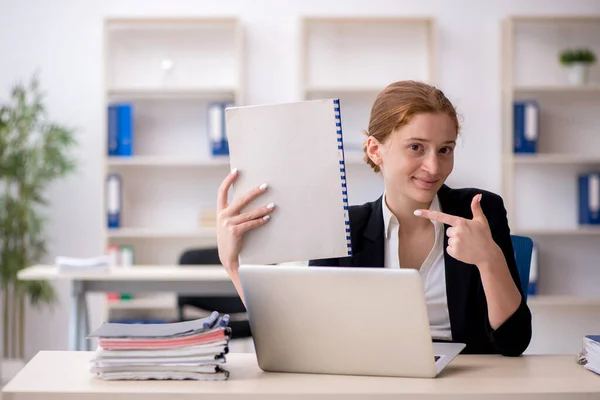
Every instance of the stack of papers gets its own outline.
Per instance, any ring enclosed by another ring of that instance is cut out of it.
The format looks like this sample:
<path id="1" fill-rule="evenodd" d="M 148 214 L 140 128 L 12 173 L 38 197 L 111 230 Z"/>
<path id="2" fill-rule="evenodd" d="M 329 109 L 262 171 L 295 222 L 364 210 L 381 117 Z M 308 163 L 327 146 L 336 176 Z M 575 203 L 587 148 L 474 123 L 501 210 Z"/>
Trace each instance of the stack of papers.
<path id="1" fill-rule="evenodd" d="M 79 271 L 104 271 L 108 269 L 110 264 L 110 258 L 109 254 L 104 256 L 89 258 L 82 258 L 62 257 L 60 256 L 55 258 L 55 264 L 60 272 Z"/>
<path id="2" fill-rule="evenodd" d="M 92 361 L 91 372 L 106 380 L 227 380 L 230 374 L 226 369 L 226 357 L 231 332 L 228 315 L 220 316 L 218 312 L 213 312 L 209 317 L 183 322 L 160 324 L 138 324 L 104 323 L 88 337 L 98 338 L 99 346 Z"/>
<path id="3" fill-rule="evenodd" d="M 600 335 L 589 335 L 584 337 L 583 342 L 583 348 L 581 352 L 578 356 L 578 360 L 577 361 L 589 370 L 594 372 L 600 375 Z"/>

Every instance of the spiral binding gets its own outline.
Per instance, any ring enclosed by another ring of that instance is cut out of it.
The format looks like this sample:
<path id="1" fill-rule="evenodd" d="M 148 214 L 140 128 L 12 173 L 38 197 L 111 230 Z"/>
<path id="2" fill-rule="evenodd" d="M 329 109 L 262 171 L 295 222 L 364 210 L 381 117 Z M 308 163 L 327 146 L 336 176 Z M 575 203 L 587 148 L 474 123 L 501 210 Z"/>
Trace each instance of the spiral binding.
<path id="1" fill-rule="evenodd" d="M 343 146 L 340 100 L 338 99 L 334 99 L 334 109 L 336 122 L 336 126 L 338 149 L 342 191 L 342 196 L 344 207 L 344 212 L 347 248 L 348 252 L 348 256 L 352 256 L 352 251 L 350 230 L 349 211 L 346 178 L 345 164 Z"/>

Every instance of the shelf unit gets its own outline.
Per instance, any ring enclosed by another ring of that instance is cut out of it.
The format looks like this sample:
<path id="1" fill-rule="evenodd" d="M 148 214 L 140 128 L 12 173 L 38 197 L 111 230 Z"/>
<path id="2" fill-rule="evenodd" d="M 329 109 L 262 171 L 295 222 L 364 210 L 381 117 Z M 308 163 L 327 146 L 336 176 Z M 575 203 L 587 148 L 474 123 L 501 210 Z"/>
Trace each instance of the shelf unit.
<path id="1" fill-rule="evenodd" d="M 600 124 L 600 69 L 596 64 L 589 71 L 589 84 L 573 85 L 568 82 L 566 70 L 559 63 L 559 51 L 571 47 L 588 47 L 600 55 L 600 17 L 581 17 L 571 16 L 541 17 L 509 17 L 503 23 L 502 60 L 502 191 L 512 232 L 532 237 L 539 247 L 539 295 L 530 297 L 532 307 L 587 306 L 600 307 L 600 294 L 597 289 L 600 282 L 600 226 L 579 226 L 577 216 L 577 174 L 600 170 L 600 136 L 597 131 Z M 513 101 L 535 99 L 541 108 L 537 154 L 514 154 L 513 121 Z"/>
<path id="2" fill-rule="evenodd" d="M 358 204 L 372 200 L 382 192 L 383 185 L 363 160 L 362 143 L 365 137 L 363 131 L 368 129 L 370 109 L 378 93 L 386 86 L 395 81 L 411 79 L 435 84 L 437 67 L 436 26 L 434 18 L 374 17 L 355 18 L 337 17 L 305 17 L 301 19 L 299 97 L 303 100 L 326 98 L 340 98 L 345 157 L 350 167 L 346 172 L 350 204 Z"/>
<path id="3" fill-rule="evenodd" d="M 230 169 L 228 156 L 211 156 L 207 126 L 207 108 L 210 102 L 230 101 L 237 105 L 244 105 L 244 35 L 241 22 L 236 18 L 108 18 L 104 24 L 105 121 L 108 121 L 107 106 L 113 102 L 127 102 L 133 105 L 133 154 L 129 156 L 108 156 L 108 122 L 103 129 L 104 179 L 110 173 L 117 172 L 122 178 L 121 228 L 103 230 L 103 248 L 113 244 L 134 246 L 134 265 L 174 265 L 185 249 L 216 245 L 216 227 L 201 222 L 201 213 L 215 213 L 217 188 Z M 153 299 L 142 296 L 138 299 L 108 302 L 109 309 L 173 308 L 174 294 L 166 294 Z M 102 212 L 106 222 L 106 200 Z"/>

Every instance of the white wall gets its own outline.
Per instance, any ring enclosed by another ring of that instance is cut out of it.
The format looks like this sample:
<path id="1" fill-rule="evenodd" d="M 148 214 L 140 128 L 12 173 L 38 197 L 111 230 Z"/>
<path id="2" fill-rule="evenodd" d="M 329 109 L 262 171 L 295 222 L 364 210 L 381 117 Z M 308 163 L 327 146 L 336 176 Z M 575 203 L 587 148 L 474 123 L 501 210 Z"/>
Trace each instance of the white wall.
<path id="1" fill-rule="evenodd" d="M 432 16 L 436 18 L 439 30 L 439 76 L 442 89 L 455 102 L 464 118 L 464 139 L 457 152 L 456 167 L 449 184 L 475 186 L 500 192 L 500 19 L 510 14 L 600 13 L 600 2 L 596 0 L 517 0 L 495 1 L 467 0 L 311 0 L 293 1 L 271 0 L 229 0 L 213 1 L 191 0 L 117 0 L 103 1 L 59 0 L 0 0 L 0 100 L 4 100 L 11 85 L 17 80 L 26 79 L 36 70 L 40 71 L 42 85 L 47 94 L 47 102 L 51 118 L 79 127 L 80 167 L 76 175 L 52 187 L 49 194 L 53 204 L 49 212 L 52 219 L 49 228 L 50 261 L 55 255 L 96 256 L 102 251 L 101 230 L 104 220 L 101 212 L 102 174 L 103 114 L 102 19 L 109 16 L 196 16 L 221 15 L 238 16 L 245 22 L 247 39 L 247 99 L 249 103 L 288 101 L 297 100 L 298 54 L 298 17 L 302 15 L 389 15 Z M 26 353 L 28 357 L 43 349 L 66 349 L 69 302 L 69 285 L 57 284 L 62 304 L 51 313 L 45 310 L 29 312 L 27 319 Z M 92 327 L 100 323 L 101 299 L 93 298 Z"/>

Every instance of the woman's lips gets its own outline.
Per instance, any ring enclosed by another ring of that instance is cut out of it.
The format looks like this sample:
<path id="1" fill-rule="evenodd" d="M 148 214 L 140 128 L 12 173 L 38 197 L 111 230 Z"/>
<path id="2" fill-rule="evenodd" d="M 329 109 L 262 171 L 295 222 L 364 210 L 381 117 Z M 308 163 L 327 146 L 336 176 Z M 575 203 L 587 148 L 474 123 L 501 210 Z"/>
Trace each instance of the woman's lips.
<path id="1" fill-rule="evenodd" d="M 438 182 L 440 180 L 423 179 L 415 177 L 412 177 L 413 181 L 414 181 L 416 186 L 422 189 L 428 190 L 434 188 Z"/>

